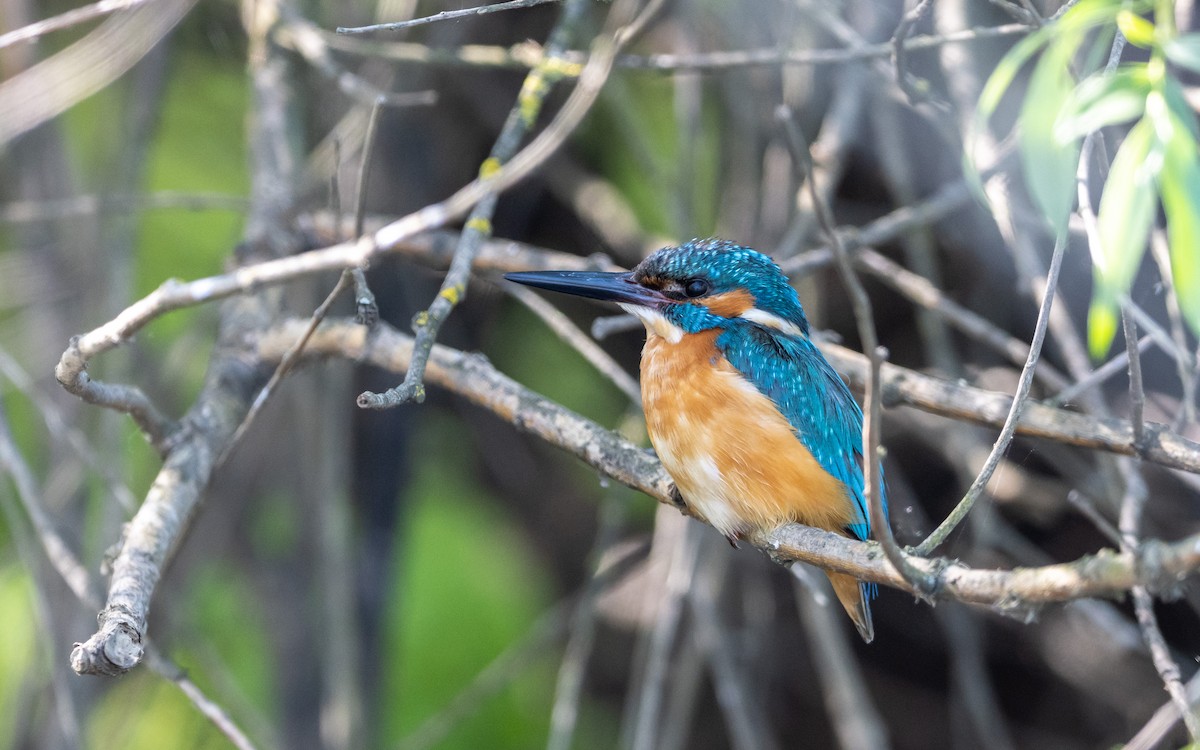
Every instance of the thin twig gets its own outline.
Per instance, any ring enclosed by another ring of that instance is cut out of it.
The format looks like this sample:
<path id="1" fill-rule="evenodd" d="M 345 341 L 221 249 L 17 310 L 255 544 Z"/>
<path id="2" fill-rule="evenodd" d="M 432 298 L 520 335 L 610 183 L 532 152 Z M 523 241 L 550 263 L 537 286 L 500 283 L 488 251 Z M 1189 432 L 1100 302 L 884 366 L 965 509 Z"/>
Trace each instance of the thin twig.
<path id="1" fill-rule="evenodd" d="M 796 581 L 793 589 L 801 620 L 805 628 L 810 653 L 823 688 L 821 692 L 841 748 L 868 748 L 872 750 L 886 750 L 889 746 L 886 726 L 865 683 L 864 676 L 855 658 L 844 627 L 834 609 L 839 609 L 824 576 L 814 574 L 811 567 L 794 564 L 790 569 Z"/>
<path id="2" fill-rule="evenodd" d="M 590 555 L 595 571 L 584 585 L 571 618 L 570 635 L 560 667 L 551 714 L 550 734 L 547 743 L 547 750 L 569 750 L 578 720 L 584 677 L 595 639 L 596 621 L 595 604 L 605 581 L 599 576 L 604 554 L 618 539 L 618 534 L 624 515 L 624 506 L 610 492 L 601 504 L 599 529 Z"/>
<path id="3" fill-rule="evenodd" d="M 303 335 L 298 338 L 292 347 L 280 361 L 263 387 L 259 390 L 246 413 L 230 438 L 225 445 L 216 463 L 217 466 L 223 465 L 270 398 L 278 385 L 299 360 L 309 339 L 326 316 L 337 298 L 348 285 L 351 276 L 348 271 L 341 274 L 337 282 L 324 300 L 313 312 Z"/>
<path id="4" fill-rule="evenodd" d="M 1137 343 L 1137 327 L 1128 309 L 1129 305 L 1122 305 L 1121 317 L 1126 344 L 1126 351 L 1128 363 L 1130 403 L 1130 420 L 1135 444 L 1141 442 L 1145 433 L 1144 410 L 1145 402 L 1140 355 Z"/>
<path id="5" fill-rule="evenodd" d="M 150 645 L 147 649 L 147 663 L 156 672 L 174 684 L 203 715 L 239 750 L 255 750 L 255 745 L 221 706 L 213 701 L 189 678 L 184 670 L 160 654 L 156 648 Z"/>
<path id="6" fill-rule="evenodd" d="M 9 427 L 2 400 L 0 398 L 0 473 L 7 473 L 12 477 L 18 501 L 31 523 L 42 550 L 54 569 L 82 605 L 94 610 L 101 608 L 101 585 L 57 531 L 42 506 L 41 495 L 31 470 L 18 451 Z M 151 657 L 149 665 L 155 672 L 175 683 L 203 715 L 240 750 L 251 750 L 255 747 L 223 708 L 209 699 L 185 677 L 182 669 L 168 659 L 160 655 L 148 638 L 144 642 Z"/>
<path id="7" fill-rule="evenodd" d="M 1148 334 L 1153 338 L 1157 346 L 1174 359 L 1182 362 L 1195 373 L 1198 365 L 1196 356 L 1185 347 L 1179 347 L 1165 329 L 1149 314 L 1139 305 L 1125 297 L 1124 303 L 1137 325 L 1146 330 Z"/>
<path id="8" fill-rule="evenodd" d="M 926 556 L 943 543 L 949 535 L 966 516 L 982 493 L 1008 447 L 1014 435 L 1027 399 L 1044 341 L 1066 246 L 1066 232 L 1057 237 L 1046 281 L 1045 292 L 1025 365 L 1021 373 L 1008 415 L 988 457 L 976 478 L 956 507 L 947 517 L 915 550 L 919 555 Z"/>
<path id="9" fill-rule="evenodd" d="M 334 82 L 342 93 L 361 104 L 374 106 L 383 105 L 394 107 L 429 106 L 437 102 L 436 91 L 392 92 L 383 90 L 361 76 L 345 68 L 334 58 L 326 37 L 319 32 L 319 28 L 293 10 L 285 6 L 282 11 L 288 22 L 281 24 L 274 35 L 275 40 L 284 46 L 297 52 L 323 75 Z"/>
<path id="10" fill-rule="evenodd" d="M 876 279 L 894 289 L 923 308 L 935 313 L 955 328 L 1007 357 L 1014 364 L 1024 365 L 1029 346 L 977 313 L 964 307 L 948 297 L 925 277 L 908 270 L 870 247 L 862 247 L 854 254 L 855 265 L 870 273 Z M 1035 376 L 1048 387 L 1065 389 L 1070 382 L 1055 369 L 1042 363 L 1035 372 Z"/>
<path id="11" fill-rule="evenodd" d="M 550 2 L 558 2 L 562 0 L 509 0 L 509 1 L 451 11 L 445 11 L 429 16 L 421 17 L 404 21 L 374 24 L 360 27 L 337 27 L 336 33 L 350 35 L 367 33 L 377 31 L 396 31 L 432 23 L 476 16 L 503 11 L 532 7 Z"/>
<path id="12" fill-rule="evenodd" d="M 1191 709 L 1181 677 L 1179 666 L 1171 656 L 1154 612 L 1152 595 L 1144 585 L 1134 585 L 1130 591 L 1138 624 L 1154 665 L 1167 691 L 1179 710 L 1193 742 L 1200 741 L 1200 717 Z M 1125 482 L 1125 494 L 1121 504 L 1118 523 L 1122 551 L 1136 556 L 1141 550 L 1141 525 L 1149 492 L 1143 477 L 1130 459 L 1118 460 L 1118 468 Z M 1135 345 L 1137 334 L 1131 311 L 1132 303 L 1126 300 L 1122 305 L 1122 320 L 1129 359 L 1129 382 L 1132 430 L 1135 443 L 1144 437 L 1143 409 L 1145 400 L 1139 356 Z"/>
<path id="13" fill-rule="evenodd" d="M 91 194 L 58 199 L 30 201 L 14 201 L 0 205 L 0 221 L 13 224 L 57 221 L 70 218 L 92 216 L 102 213 L 109 215 L 176 209 L 191 211 L 227 211 L 241 213 L 247 209 L 249 202 L 244 196 L 209 192 L 157 191 L 148 193 L 103 195 Z"/>
<path id="14" fill-rule="evenodd" d="M 1191 707 L 1182 681 L 1179 667 L 1171 655 L 1157 621 L 1153 606 L 1153 597 L 1147 587 L 1137 583 L 1130 590 L 1136 618 L 1145 643 L 1150 652 L 1152 662 L 1172 700 L 1180 712 L 1193 743 L 1200 741 L 1200 717 Z M 1141 554 L 1145 545 L 1140 538 L 1140 527 L 1145 504 L 1149 494 L 1144 480 L 1130 459 L 1118 460 L 1118 467 L 1126 484 L 1125 493 L 1121 507 L 1119 525 L 1122 552 L 1134 556 Z"/>
<path id="15" fill-rule="evenodd" d="M 382 102 L 377 101 L 372 107 L 365 132 L 360 162 L 355 201 L 354 228 L 353 237 L 358 238 L 363 236 L 369 179 L 374 160 L 372 156 L 375 144 L 378 125 L 382 112 Z M 356 311 L 356 319 L 369 328 L 374 327 L 379 318 L 379 311 L 375 296 L 368 286 L 365 274 L 367 267 L 365 263 L 350 270 L 354 282 Z"/>
<path id="16" fill-rule="evenodd" d="M 532 129 L 547 95 L 561 77 L 562 53 L 581 22 L 586 6 L 586 0 L 567 0 L 560 20 L 550 35 L 543 61 L 529 72 L 488 157 L 480 167 L 481 176 L 499 169 L 513 156 L 528 131 Z M 463 229 L 459 245 L 436 298 L 427 310 L 413 318 L 419 352 L 427 351 L 436 339 L 442 324 L 452 311 L 467 296 L 467 284 L 474 258 L 483 240 L 492 234 L 492 219 L 498 200 L 497 194 L 491 193 L 473 207 Z M 423 381 L 424 366 L 420 354 L 401 384 L 382 393 L 364 392 L 357 399 L 361 408 L 390 408 L 410 401 L 423 402 L 425 395 Z"/>
<path id="17" fill-rule="evenodd" d="M 653 750 L 658 744 L 662 707 L 673 647 L 678 638 L 687 592 L 694 579 L 701 541 L 696 529 L 677 517 L 665 522 L 663 515 L 669 511 L 659 508 L 653 536 L 652 555 L 666 557 L 665 572 L 660 578 L 661 584 L 646 587 L 642 605 L 653 618 L 653 627 L 644 629 L 635 652 L 634 668 L 638 677 L 634 688 L 626 696 L 624 722 L 621 746 L 636 750 Z"/>
<path id="18" fill-rule="evenodd" d="M 422 401 L 424 365 L 442 322 L 465 294 L 467 277 L 481 241 L 489 234 L 491 209 L 500 184 L 510 184 L 545 159 L 578 124 L 596 98 L 611 69 L 614 54 L 634 34 L 661 3 L 652 1 L 639 17 L 634 17 L 632 0 L 617 0 L 609 16 L 608 25 L 617 27 L 611 36 L 602 33 L 593 44 L 593 54 L 579 76 L 579 83 L 552 123 L 524 149 L 514 156 L 515 143 L 533 123 L 551 79 L 560 75 L 561 61 L 549 55 L 528 78 L 522 94 L 494 147 L 492 157 L 485 161 L 476 184 L 483 192 L 478 196 L 477 221 L 466 223 L 472 239 L 461 243 L 438 295 L 429 310 L 417 319 L 418 356 L 402 384 L 382 394 L 364 393 L 358 397 L 359 406 L 365 408 L 384 408 L 413 400 Z M 386 227 L 374 236 L 379 244 L 387 244 L 416 233 L 393 224 L 393 233 Z M 581 10 L 582 0 L 573 0 L 567 7 L 565 16 L 572 18 Z M 474 197 L 465 188 L 445 203 L 452 204 L 456 197 Z M 565 36 L 571 23 L 559 26 Z"/>
<path id="19" fill-rule="evenodd" d="M 640 406 L 641 402 L 640 386 L 636 380 L 631 376 L 564 314 L 557 308 L 540 296 L 524 287 L 509 283 L 502 285 L 505 291 L 515 298 L 541 319 L 562 340 L 577 351 L 600 373 L 611 382 L 634 403 Z"/>
<path id="20" fill-rule="evenodd" d="M 116 11 L 124 10 L 151 1 L 149 0 L 101 0 L 95 3 L 70 10 L 58 15 L 32 23 L 4 34 L 0 35 L 0 49 L 22 41 L 32 41 L 44 35 L 70 27 Z"/>
<path id="21" fill-rule="evenodd" d="M 923 19 L 932 6 L 932 0 L 917 0 L 916 5 L 904 14 L 891 40 L 892 50 L 892 62 L 897 82 L 910 104 L 915 105 L 925 100 L 926 96 L 920 94 L 907 73 L 907 57 L 908 49 L 904 43 L 909 36 L 912 28 Z"/>
<path id="22" fill-rule="evenodd" d="M 1150 246 L 1152 255 L 1159 269 L 1160 275 L 1165 291 L 1165 300 L 1172 337 L 1177 351 L 1183 352 L 1188 350 L 1186 329 L 1172 272 L 1169 248 L 1166 233 L 1160 228 L 1155 228 L 1151 234 Z M 1177 430 L 1197 421 L 1197 388 L 1200 383 L 1200 371 L 1195 367 L 1189 368 L 1187 361 L 1179 357 L 1174 357 L 1182 391 L 1182 408 L 1173 426 Z"/>
<path id="23" fill-rule="evenodd" d="M 1071 403 L 1082 393 L 1101 384 L 1111 377 L 1128 369 L 1129 349 L 1124 349 L 1116 354 L 1102 365 L 1094 369 L 1087 377 L 1077 381 L 1045 401 L 1046 405 L 1059 406 Z M 1146 334 L 1139 339 L 1136 345 L 1137 352 L 1143 352 L 1156 342 L 1151 334 Z"/>
<path id="24" fill-rule="evenodd" d="M 1178 707 L 1173 700 L 1168 699 L 1153 715 L 1147 723 L 1124 745 L 1124 750 L 1154 750 L 1161 747 L 1166 736 L 1173 728 L 1180 718 Z M 1186 689 L 1189 705 L 1200 702 L 1200 671 L 1196 671 L 1186 685 Z"/>
<path id="25" fill-rule="evenodd" d="M 882 406 L 880 369 L 887 355 L 886 349 L 879 345 L 870 301 L 853 268 L 851 257 L 839 239 L 831 212 L 815 185 L 811 161 L 805 141 L 788 108 L 782 107 L 776 111 L 776 119 L 784 126 L 796 165 L 806 176 L 817 218 L 834 250 L 835 257 L 854 312 L 861 342 L 869 362 L 863 409 L 862 461 L 864 501 L 867 505 L 871 529 L 888 559 L 924 595 L 932 592 L 933 580 L 908 564 L 905 553 L 895 542 L 885 510 L 880 472 L 880 445 Z"/>
<path id="26" fill-rule="evenodd" d="M 397 750 L 426 750 L 439 744 L 452 729 L 480 708 L 486 699 L 511 684 L 515 676 L 530 665 L 546 655 L 548 649 L 567 633 L 580 595 L 575 594 L 560 601 L 544 611 L 522 637 L 511 645 L 481 670 L 467 686 L 397 744 Z M 640 545 L 600 570 L 589 584 L 599 593 L 618 584 L 643 565 L 646 559 L 647 545 Z"/>
<path id="27" fill-rule="evenodd" d="M 777 47 L 682 54 L 619 55 L 614 62 L 618 68 L 664 74 L 679 72 L 715 73 L 750 67 L 805 66 L 841 65 L 869 60 L 882 60 L 892 55 L 894 46 L 889 42 L 875 44 L 866 43 L 846 48 L 810 50 L 782 50 Z M 409 63 L 508 68 L 534 67 L 539 57 L 536 48 L 524 43 L 510 47 L 483 45 L 467 45 L 454 49 L 432 48 L 424 44 L 360 39 L 322 31 L 330 47 L 347 53 Z M 921 35 L 908 38 L 903 45 L 907 52 L 1031 33 L 1028 24 L 1015 23 L 996 26 L 977 27 L 938 35 Z M 569 63 L 582 64 L 586 55 L 577 51 L 568 51 L 563 57 Z"/>

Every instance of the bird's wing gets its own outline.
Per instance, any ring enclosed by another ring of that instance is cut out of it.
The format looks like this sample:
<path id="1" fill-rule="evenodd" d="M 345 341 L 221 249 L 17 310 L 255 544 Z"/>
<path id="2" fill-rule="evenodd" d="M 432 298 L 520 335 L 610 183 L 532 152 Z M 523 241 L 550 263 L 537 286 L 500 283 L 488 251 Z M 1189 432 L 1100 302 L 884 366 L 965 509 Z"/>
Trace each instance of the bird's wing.
<path id="1" fill-rule="evenodd" d="M 773 402 L 789 422 L 800 440 L 824 469 L 844 484 L 855 506 L 855 521 L 848 526 L 848 531 L 861 540 L 869 538 L 871 529 L 869 512 L 865 502 L 862 454 L 862 411 L 845 384 L 824 357 L 808 339 L 779 334 L 752 323 L 727 329 L 717 340 L 717 345 L 729 362 Z"/>

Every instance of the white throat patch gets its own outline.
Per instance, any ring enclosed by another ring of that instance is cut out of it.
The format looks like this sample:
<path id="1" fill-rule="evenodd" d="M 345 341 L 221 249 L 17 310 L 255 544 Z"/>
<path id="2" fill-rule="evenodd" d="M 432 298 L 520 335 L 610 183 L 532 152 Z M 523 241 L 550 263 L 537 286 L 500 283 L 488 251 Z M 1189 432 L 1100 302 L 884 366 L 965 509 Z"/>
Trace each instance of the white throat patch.
<path id="1" fill-rule="evenodd" d="M 683 329 L 670 322 L 667 318 L 657 311 L 643 306 L 625 303 L 618 303 L 621 308 L 641 320 L 648 333 L 658 335 L 669 343 L 676 344 L 682 340 L 684 333 Z"/>

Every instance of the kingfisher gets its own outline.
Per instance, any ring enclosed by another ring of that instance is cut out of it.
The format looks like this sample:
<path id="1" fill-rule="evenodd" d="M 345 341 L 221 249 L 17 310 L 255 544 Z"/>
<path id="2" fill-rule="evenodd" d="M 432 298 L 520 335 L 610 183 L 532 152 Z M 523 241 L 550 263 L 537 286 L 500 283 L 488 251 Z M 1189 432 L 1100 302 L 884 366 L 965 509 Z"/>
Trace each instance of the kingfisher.
<path id="1" fill-rule="evenodd" d="M 629 272 L 540 271 L 505 274 L 506 279 L 526 285 L 614 303 L 643 322 L 647 336 L 640 362 L 642 399 L 650 441 L 690 512 L 725 535 L 734 547 L 744 534 L 798 522 L 866 541 L 872 533 L 864 492 L 861 409 L 838 374 L 811 341 L 809 324 L 798 296 L 779 267 L 767 255 L 729 241 L 711 238 L 658 249 Z M 827 572 L 835 593 L 866 643 L 874 636 L 870 605 L 877 588 L 846 574 Z"/>

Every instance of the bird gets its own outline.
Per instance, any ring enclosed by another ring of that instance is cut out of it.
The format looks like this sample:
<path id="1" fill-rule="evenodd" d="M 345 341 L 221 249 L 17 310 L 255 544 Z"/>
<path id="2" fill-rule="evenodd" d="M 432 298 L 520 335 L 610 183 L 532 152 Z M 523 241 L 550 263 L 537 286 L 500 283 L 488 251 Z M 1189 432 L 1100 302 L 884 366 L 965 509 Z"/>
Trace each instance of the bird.
<path id="1" fill-rule="evenodd" d="M 722 532 L 734 547 L 746 533 L 767 531 L 788 523 L 800 523 L 867 541 L 873 531 L 864 492 L 861 409 L 844 382 L 811 340 L 810 326 L 798 295 L 778 265 L 767 255 L 728 240 L 709 237 L 659 249 L 627 272 L 541 271 L 507 273 L 504 278 L 520 284 L 617 304 L 644 324 L 647 335 L 640 361 L 641 391 L 649 439 L 689 513 Z M 828 571 L 834 592 L 865 642 L 873 641 L 874 629 L 870 605 L 877 587 L 846 574 Z M 881 497 L 886 518 L 886 495 L 881 483 Z"/>

